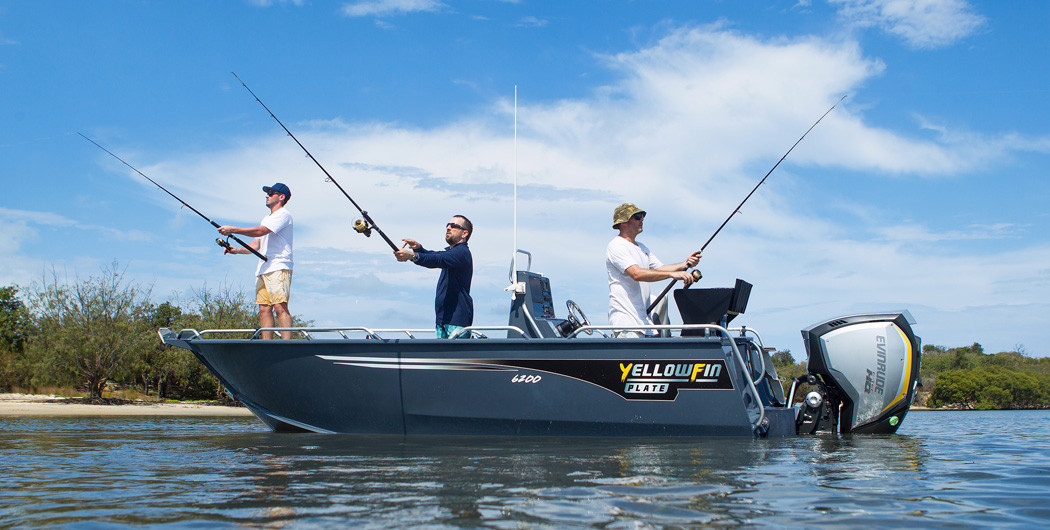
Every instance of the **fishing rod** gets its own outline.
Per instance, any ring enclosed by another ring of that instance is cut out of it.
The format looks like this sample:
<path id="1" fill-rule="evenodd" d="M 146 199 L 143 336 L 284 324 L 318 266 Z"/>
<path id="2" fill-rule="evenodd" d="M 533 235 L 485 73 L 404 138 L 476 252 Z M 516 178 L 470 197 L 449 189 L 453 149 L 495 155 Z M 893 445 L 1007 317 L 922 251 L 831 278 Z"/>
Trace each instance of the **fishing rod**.
<path id="1" fill-rule="evenodd" d="M 358 204 L 294 135 L 274 114 L 261 100 L 239 77 L 236 73 L 230 72 L 242 85 L 300 147 L 307 155 L 322 171 L 326 176 L 328 181 L 332 182 L 354 206 L 361 214 L 363 218 L 356 220 L 353 224 L 354 230 L 370 238 L 372 229 L 376 231 L 395 252 L 399 249 L 376 224 L 366 211 L 363 210 Z"/>
<path id="2" fill-rule="evenodd" d="M 217 228 L 221 226 L 188 204 L 155 181 L 107 149 L 88 137 L 81 133 L 77 133 L 84 138 L 112 156 L 145 178 L 172 197 Z M 253 254 L 264 261 L 268 261 L 266 257 L 240 239 L 233 235 L 230 235 L 226 238 L 231 238 L 244 248 L 248 250 Z M 232 244 L 220 238 L 216 238 L 216 243 L 228 252 L 233 250 Z"/>
<path id="3" fill-rule="evenodd" d="M 766 180 L 779 165 L 806 136 L 828 114 L 843 100 L 847 97 L 844 95 L 834 104 L 817 120 L 807 130 L 788 150 L 768 172 L 761 180 L 730 214 L 726 219 L 702 246 L 699 252 L 703 251 L 736 214 L 740 213 L 740 209 L 743 205 L 757 190 Z M 647 313 L 651 313 L 654 309 L 678 281 L 677 279 L 673 279 L 663 290 L 647 309 Z"/>

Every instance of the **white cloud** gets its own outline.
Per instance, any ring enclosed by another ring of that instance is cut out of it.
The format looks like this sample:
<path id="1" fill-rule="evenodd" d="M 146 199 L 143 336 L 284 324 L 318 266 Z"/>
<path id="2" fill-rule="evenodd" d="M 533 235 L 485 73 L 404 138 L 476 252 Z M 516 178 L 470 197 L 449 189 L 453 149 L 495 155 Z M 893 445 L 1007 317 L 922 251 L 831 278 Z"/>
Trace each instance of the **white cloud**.
<path id="1" fill-rule="evenodd" d="M 840 16 L 850 23 L 859 27 L 876 27 L 888 33 L 902 38 L 911 46 L 917 48 L 936 48 L 950 45 L 973 34 L 985 23 L 985 18 L 973 12 L 972 7 L 964 0 L 828 0 L 833 4 L 838 4 Z"/>
<path id="2" fill-rule="evenodd" d="M 362 17 L 369 16 L 382 17 L 406 14 L 416 12 L 436 12 L 446 8 L 445 4 L 437 0 L 363 0 L 346 4 L 342 9 L 344 15 L 352 17 Z"/>
<path id="3" fill-rule="evenodd" d="M 4 284 L 13 283 L 25 285 L 32 281 L 39 280 L 41 272 L 55 263 L 50 263 L 47 256 L 41 257 L 27 249 L 40 247 L 40 240 L 51 240 L 56 239 L 64 241 L 89 237 L 137 245 L 150 243 L 155 239 L 153 235 L 138 229 L 123 230 L 92 224 L 85 224 L 59 214 L 48 212 L 21 210 L 0 207 L 0 246 L 4 251 L 0 257 L 0 268 Z M 87 265 L 89 269 L 97 269 L 100 262 L 92 258 L 82 258 L 75 261 L 81 265 Z"/>
<path id="4" fill-rule="evenodd" d="M 548 20 L 542 19 L 532 16 L 528 16 L 521 18 L 517 24 L 518 26 L 527 27 L 542 27 L 548 25 Z"/>
<path id="5" fill-rule="evenodd" d="M 919 245 L 933 243 L 955 241 L 990 240 L 1000 240 L 1008 238 L 1020 238 L 1025 228 L 1009 223 L 999 223 L 990 225 L 972 225 L 959 229 L 937 232 L 932 231 L 925 226 L 909 224 L 890 226 L 872 231 L 881 236 L 884 241 L 910 245 Z"/>
<path id="6" fill-rule="evenodd" d="M 23 240 L 17 235 L 26 231 L 13 228 L 20 227 L 26 228 L 30 225 L 34 225 L 55 228 L 69 228 L 81 230 L 100 232 L 114 239 L 125 241 L 148 241 L 152 238 L 148 233 L 138 230 L 118 230 L 103 226 L 88 224 L 83 224 L 64 216 L 49 212 L 17 210 L 0 207 L 0 222 L 4 222 L 7 227 L 4 231 L 8 237 L 15 237 L 7 243 L 13 244 Z M 10 248 L 5 244 L 2 248 Z"/>

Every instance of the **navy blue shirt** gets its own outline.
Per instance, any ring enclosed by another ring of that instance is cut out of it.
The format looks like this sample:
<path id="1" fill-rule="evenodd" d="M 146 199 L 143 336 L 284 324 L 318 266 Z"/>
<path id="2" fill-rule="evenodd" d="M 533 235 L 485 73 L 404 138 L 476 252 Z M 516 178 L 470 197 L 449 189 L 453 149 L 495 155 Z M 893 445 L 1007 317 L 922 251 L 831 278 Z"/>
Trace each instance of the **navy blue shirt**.
<path id="1" fill-rule="evenodd" d="M 414 251 L 418 257 L 416 264 L 428 268 L 441 268 L 442 270 L 437 284 L 435 305 L 436 317 L 436 325 L 470 326 L 473 322 L 473 302 L 469 293 L 471 285 L 473 265 L 471 253 L 466 242 L 461 242 L 442 251 L 430 251 L 421 247 Z"/>

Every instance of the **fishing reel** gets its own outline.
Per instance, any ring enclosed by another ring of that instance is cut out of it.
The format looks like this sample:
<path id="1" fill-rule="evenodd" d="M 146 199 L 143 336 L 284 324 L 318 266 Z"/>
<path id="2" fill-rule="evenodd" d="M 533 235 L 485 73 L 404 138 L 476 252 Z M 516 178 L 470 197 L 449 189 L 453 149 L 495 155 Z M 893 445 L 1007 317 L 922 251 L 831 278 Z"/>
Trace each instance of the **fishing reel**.
<path id="1" fill-rule="evenodd" d="M 224 248 L 224 254 L 233 252 L 233 247 L 228 241 L 228 236 L 226 240 L 220 238 L 216 238 L 215 243 L 219 246 Z"/>
<path id="2" fill-rule="evenodd" d="M 358 219 L 353 222 L 353 229 L 357 232 L 362 234 L 366 237 L 370 237 L 372 229 L 372 227 L 364 218 Z"/>
<path id="3" fill-rule="evenodd" d="M 690 272 L 691 278 L 692 276 L 693 283 L 695 283 L 702 279 L 702 274 L 700 270 L 698 269 L 694 269 Z"/>

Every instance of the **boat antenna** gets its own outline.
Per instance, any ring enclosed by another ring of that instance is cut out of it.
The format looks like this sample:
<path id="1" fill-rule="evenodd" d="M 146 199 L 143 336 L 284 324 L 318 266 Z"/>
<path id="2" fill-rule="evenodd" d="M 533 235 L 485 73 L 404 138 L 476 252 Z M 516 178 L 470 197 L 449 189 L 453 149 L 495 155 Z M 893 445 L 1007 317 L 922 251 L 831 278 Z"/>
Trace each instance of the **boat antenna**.
<path id="1" fill-rule="evenodd" d="M 518 160 L 517 131 L 517 110 L 518 100 L 517 85 L 514 85 L 514 158 L 513 179 L 514 183 L 513 198 L 513 246 L 512 250 L 513 256 L 513 264 L 514 276 L 511 281 L 516 282 L 517 260 L 518 249 L 517 242 L 517 182 Z"/>
<path id="2" fill-rule="evenodd" d="M 242 85 L 300 147 L 306 154 L 321 170 L 327 176 L 326 181 L 333 183 L 361 214 L 362 218 L 355 221 L 353 226 L 354 230 L 368 237 L 371 235 L 371 231 L 375 230 L 392 249 L 396 252 L 398 248 L 376 224 L 366 211 L 363 210 L 358 204 L 307 149 L 294 135 L 274 114 L 261 100 L 239 77 L 236 73 L 230 72 Z"/>
<path id="3" fill-rule="evenodd" d="M 740 209 L 743 205 L 757 190 L 766 180 L 770 175 L 779 165 L 806 136 L 828 114 L 843 100 L 847 97 L 844 94 L 840 99 L 827 110 L 821 117 L 817 119 L 787 151 L 756 185 L 751 191 L 737 206 L 703 245 L 700 249 L 701 253 L 728 223 L 734 215 L 740 213 Z M 676 283 L 678 279 L 673 279 L 656 298 L 647 309 L 647 313 L 651 313 L 653 310 L 672 288 Z"/>
<path id="4" fill-rule="evenodd" d="M 77 133 L 81 136 L 118 160 L 152 183 L 195 213 L 217 228 L 221 226 L 191 206 L 155 181 L 110 151 L 82 133 Z M 267 261 L 266 257 L 240 239 L 233 235 L 229 235 L 228 238 L 232 238 L 235 242 L 243 247 L 262 260 Z M 232 245 L 220 238 L 216 238 L 216 243 L 228 251 L 232 250 Z"/>
<path id="5" fill-rule="evenodd" d="M 517 124 L 518 86 L 514 84 L 513 132 L 513 140 L 514 152 L 513 171 L 512 244 L 512 259 L 509 274 L 510 285 L 504 290 L 514 293 L 515 297 L 525 293 L 525 283 L 517 281 L 517 254 L 522 253 L 529 254 L 529 268 L 531 268 L 531 254 L 518 248 L 517 243 L 517 183 L 518 165 Z"/>

